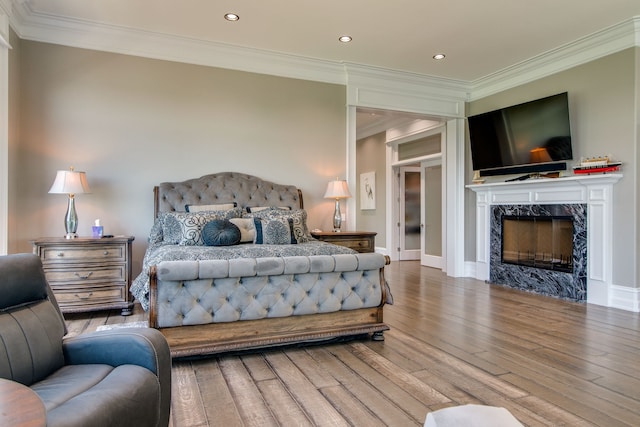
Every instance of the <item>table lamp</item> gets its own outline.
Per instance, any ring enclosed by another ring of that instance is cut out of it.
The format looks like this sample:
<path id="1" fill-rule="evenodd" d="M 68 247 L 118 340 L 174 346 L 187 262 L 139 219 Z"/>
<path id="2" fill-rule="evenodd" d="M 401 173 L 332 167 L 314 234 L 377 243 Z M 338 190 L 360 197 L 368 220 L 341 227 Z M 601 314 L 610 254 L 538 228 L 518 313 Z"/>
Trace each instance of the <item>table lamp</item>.
<path id="1" fill-rule="evenodd" d="M 327 189 L 325 193 L 324 198 L 328 198 L 335 199 L 335 209 L 334 213 L 333 222 L 334 232 L 340 232 L 342 220 L 340 209 L 340 205 L 339 200 L 345 198 L 350 198 L 351 196 L 348 186 L 346 181 L 337 179 L 328 183 Z"/>
<path id="2" fill-rule="evenodd" d="M 68 206 L 65 218 L 66 239 L 72 239 L 77 237 L 76 230 L 77 232 L 78 219 L 75 207 L 75 194 L 89 193 L 90 191 L 86 178 L 85 172 L 74 171 L 72 166 L 69 171 L 63 170 L 57 172 L 54 182 L 49 191 L 50 194 L 68 194 Z"/>
<path id="3" fill-rule="evenodd" d="M 530 163 L 536 163 L 551 162 L 552 159 L 547 149 L 543 147 L 538 147 L 530 150 Z"/>

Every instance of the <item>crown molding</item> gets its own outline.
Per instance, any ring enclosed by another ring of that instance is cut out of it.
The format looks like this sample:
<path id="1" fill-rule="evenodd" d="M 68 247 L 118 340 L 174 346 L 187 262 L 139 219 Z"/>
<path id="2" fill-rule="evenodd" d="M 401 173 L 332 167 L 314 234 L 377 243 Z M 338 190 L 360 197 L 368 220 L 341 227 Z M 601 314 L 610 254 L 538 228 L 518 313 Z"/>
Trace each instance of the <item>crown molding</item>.
<path id="1" fill-rule="evenodd" d="M 470 87 L 470 101 L 476 100 L 551 75 L 635 46 L 640 46 L 640 16 L 635 16 L 625 21 L 536 56 L 471 82 Z"/>
<path id="2" fill-rule="evenodd" d="M 435 117 L 464 117 L 465 103 L 468 99 L 468 84 L 463 81 L 431 76 L 408 73 L 351 63 L 345 63 L 345 71 L 347 75 L 347 103 L 354 106 L 410 112 Z"/>
<path id="3" fill-rule="evenodd" d="M 8 16 L 10 13 L 12 9 L 12 0 L 0 0 L 0 12 L 4 12 L 3 13 Z"/>
<path id="4" fill-rule="evenodd" d="M 433 96 L 462 101 L 468 100 L 469 83 L 465 81 L 442 77 L 413 73 L 348 62 L 344 62 L 344 68 L 347 79 L 347 84 L 354 83 L 365 85 L 375 86 L 381 90 L 394 90 L 401 86 L 409 91 L 416 93 L 428 93 Z"/>
<path id="5" fill-rule="evenodd" d="M 404 118 L 394 117 L 383 117 L 375 122 L 365 126 L 357 126 L 357 132 L 356 139 L 359 140 L 387 131 L 388 129 L 405 126 L 415 121 L 417 119 L 402 117 Z"/>
<path id="6" fill-rule="evenodd" d="M 366 105 L 376 108 L 392 108 L 397 103 L 385 104 L 382 100 L 388 95 L 398 95 L 408 102 L 409 111 L 425 113 L 421 105 L 424 100 L 433 101 L 433 114 L 443 113 L 439 101 L 461 103 L 479 99 L 556 73 L 640 44 L 640 15 L 473 81 L 464 81 L 344 62 L 321 60 L 282 53 L 139 30 L 34 12 L 27 0 L 0 0 L 0 5 L 8 15 L 10 25 L 21 39 L 136 56 L 292 78 L 367 88 L 370 98 L 365 101 L 358 89 L 348 90 L 350 105 Z M 459 116 L 464 108 L 446 111 L 446 116 Z"/>
<path id="7" fill-rule="evenodd" d="M 11 25 L 21 39 L 149 58 L 229 69 L 291 78 L 308 80 L 345 85 L 346 76 L 341 62 L 322 60 L 283 53 L 202 40 L 133 29 L 38 13 L 31 10 L 28 2 L 14 2 L 11 17 Z"/>
<path id="8" fill-rule="evenodd" d="M 433 129 L 443 128 L 443 122 L 421 119 L 413 119 L 397 125 L 397 126 L 387 129 L 386 134 L 386 145 L 391 146 L 412 141 L 427 136 L 426 133 L 430 131 L 429 135 L 437 133 Z M 437 132 L 442 132 L 441 130 Z"/>
<path id="9" fill-rule="evenodd" d="M 0 46 L 7 48 L 11 48 L 9 41 L 9 13 L 11 9 L 10 4 L 7 0 L 0 0 Z"/>
<path id="10" fill-rule="evenodd" d="M 374 123 L 364 126 L 357 126 L 356 131 L 356 140 L 361 140 L 385 131 L 389 125 L 388 125 L 386 120 L 381 120 L 380 122 Z"/>

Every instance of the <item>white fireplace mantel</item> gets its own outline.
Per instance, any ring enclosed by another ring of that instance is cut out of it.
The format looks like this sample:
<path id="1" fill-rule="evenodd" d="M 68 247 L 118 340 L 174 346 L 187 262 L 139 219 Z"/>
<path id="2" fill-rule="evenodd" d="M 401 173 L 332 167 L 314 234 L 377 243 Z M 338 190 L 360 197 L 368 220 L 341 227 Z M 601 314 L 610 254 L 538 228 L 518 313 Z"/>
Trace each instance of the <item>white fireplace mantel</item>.
<path id="1" fill-rule="evenodd" d="M 587 302 L 605 306 L 611 306 L 612 267 L 612 250 L 613 246 L 612 231 L 612 203 L 613 185 L 622 178 L 622 174 L 602 174 L 600 175 L 578 175 L 552 179 L 547 178 L 508 182 L 500 182 L 470 185 L 466 187 L 476 192 L 476 279 L 488 280 L 490 268 L 490 214 L 492 205 L 539 204 L 587 204 Z"/>

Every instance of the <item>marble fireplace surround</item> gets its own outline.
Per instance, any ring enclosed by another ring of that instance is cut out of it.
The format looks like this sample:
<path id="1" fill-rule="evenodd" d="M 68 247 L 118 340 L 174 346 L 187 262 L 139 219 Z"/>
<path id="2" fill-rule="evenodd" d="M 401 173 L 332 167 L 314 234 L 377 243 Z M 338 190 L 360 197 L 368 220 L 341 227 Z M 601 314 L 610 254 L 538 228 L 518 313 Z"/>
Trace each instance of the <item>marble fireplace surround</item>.
<path id="1" fill-rule="evenodd" d="M 546 178 L 522 181 L 489 183 L 466 186 L 476 193 L 476 279 L 489 280 L 491 272 L 491 227 L 493 207 L 497 205 L 509 206 L 518 205 L 529 205 L 532 209 L 546 205 L 586 205 L 587 228 L 586 302 L 600 305 L 609 306 L 612 282 L 612 203 L 613 185 L 622 178 L 622 174 L 606 174 L 602 175 L 578 175 L 552 179 Z"/>
<path id="2" fill-rule="evenodd" d="M 587 254 L 587 204 L 571 203 L 569 204 L 503 204 L 491 206 L 490 231 L 490 265 L 489 279 L 490 283 L 501 284 L 518 289 L 580 302 L 586 301 L 586 276 L 588 259 Z M 572 272 L 566 272 L 510 263 L 502 262 L 503 228 L 503 216 L 515 215 L 527 217 L 552 217 L 556 216 L 568 217 L 572 218 L 572 263 L 573 267 Z"/>

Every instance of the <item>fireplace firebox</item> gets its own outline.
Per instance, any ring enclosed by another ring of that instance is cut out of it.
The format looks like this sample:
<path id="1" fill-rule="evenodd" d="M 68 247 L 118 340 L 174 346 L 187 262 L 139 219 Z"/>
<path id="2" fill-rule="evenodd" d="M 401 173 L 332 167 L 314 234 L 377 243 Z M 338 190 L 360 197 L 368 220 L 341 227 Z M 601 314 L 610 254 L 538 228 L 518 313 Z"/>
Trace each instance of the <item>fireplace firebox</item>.
<path id="1" fill-rule="evenodd" d="M 580 301 L 586 300 L 587 234 L 586 204 L 548 204 L 542 205 L 504 204 L 491 206 L 490 233 L 490 282 L 546 295 Z"/>
<path id="2" fill-rule="evenodd" d="M 573 218 L 568 216 L 534 216 L 502 215 L 502 262 L 506 263 L 569 273 L 573 273 Z"/>

